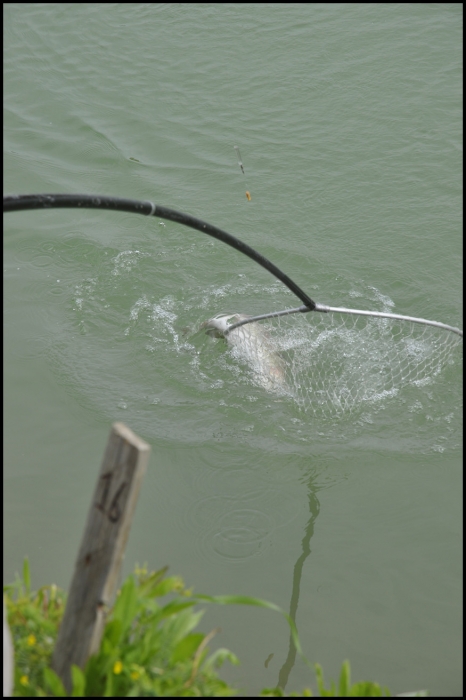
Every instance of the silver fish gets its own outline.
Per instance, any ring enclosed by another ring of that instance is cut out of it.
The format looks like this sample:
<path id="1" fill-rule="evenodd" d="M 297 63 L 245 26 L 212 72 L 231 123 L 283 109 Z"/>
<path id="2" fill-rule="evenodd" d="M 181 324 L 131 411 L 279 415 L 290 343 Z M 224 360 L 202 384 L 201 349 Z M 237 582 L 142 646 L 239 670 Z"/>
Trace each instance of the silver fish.
<path id="1" fill-rule="evenodd" d="M 254 322 L 243 325 L 228 332 L 229 327 L 235 323 L 249 317 L 242 314 L 220 314 L 201 324 L 208 334 L 225 338 L 227 342 L 234 351 L 237 357 L 246 361 L 253 370 L 257 383 L 269 391 L 287 391 L 286 380 L 286 363 L 278 354 L 276 348 L 266 331 L 260 323 Z"/>

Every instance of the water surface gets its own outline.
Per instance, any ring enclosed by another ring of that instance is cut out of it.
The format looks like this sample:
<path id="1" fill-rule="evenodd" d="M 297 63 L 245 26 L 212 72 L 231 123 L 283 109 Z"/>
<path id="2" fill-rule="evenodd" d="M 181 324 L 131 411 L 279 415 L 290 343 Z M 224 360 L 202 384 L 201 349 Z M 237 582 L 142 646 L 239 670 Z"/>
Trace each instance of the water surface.
<path id="1" fill-rule="evenodd" d="M 31 559 L 34 586 L 53 581 L 67 587 L 110 424 L 121 419 L 152 445 L 153 453 L 127 547 L 125 574 L 137 561 L 158 569 L 166 563 L 199 592 L 257 595 L 294 611 L 306 657 L 322 664 L 327 678 L 336 678 L 344 658 L 350 658 L 354 679 L 371 678 L 398 692 L 426 688 L 434 695 L 461 695 L 461 346 L 436 370 L 387 389 L 373 384 L 391 343 L 384 329 L 361 335 L 357 327 L 327 338 L 320 355 L 309 353 L 299 375 L 307 402 L 263 390 L 247 364 L 198 329 L 202 322 L 219 312 L 261 313 L 297 304 L 292 294 L 249 259 L 198 232 L 162 220 L 98 211 L 57 210 L 16 213 L 5 216 L 5 580 L 10 581 L 26 553 Z M 263 252 L 320 303 L 423 316 L 461 327 L 461 17 L 458 5 L 248 5 L 6 4 L 5 9 L 5 193 L 84 192 L 150 200 L 195 215 L 230 232 Z M 267 611 L 208 610 L 204 628 L 223 627 L 217 643 L 238 653 L 243 664 L 223 674 L 247 694 L 281 681 L 290 693 L 314 682 L 305 666 L 289 652 L 286 625 Z M 310 314 L 285 323 L 286 337 L 312 342 L 316 322 Z M 317 377 L 330 402 L 322 406 L 306 389 Z M 422 356 L 433 344 L 408 345 L 402 347 Z M 344 386 L 356 392 L 357 400 L 344 403 Z M 234 144 L 240 146 L 245 175 L 237 164 Z"/>

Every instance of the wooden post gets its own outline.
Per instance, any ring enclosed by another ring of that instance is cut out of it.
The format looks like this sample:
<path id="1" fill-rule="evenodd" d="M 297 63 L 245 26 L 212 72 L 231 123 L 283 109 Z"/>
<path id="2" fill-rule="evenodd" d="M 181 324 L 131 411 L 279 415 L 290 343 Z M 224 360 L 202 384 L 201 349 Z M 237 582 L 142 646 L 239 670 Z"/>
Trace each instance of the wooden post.
<path id="1" fill-rule="evenodd" d="M 143 476 L 149 459 L 150 447 L 122 423 L 115 423 L 111 430 L 76 563 L 67 603 L 53 656 L 52 666 L 63 682 L 68 693 L 71 689 L 71 663 L 83 669 L 89 657 L 98 651 L 104 627 L 106 608 L 112 604 L 132 520 Z"/>

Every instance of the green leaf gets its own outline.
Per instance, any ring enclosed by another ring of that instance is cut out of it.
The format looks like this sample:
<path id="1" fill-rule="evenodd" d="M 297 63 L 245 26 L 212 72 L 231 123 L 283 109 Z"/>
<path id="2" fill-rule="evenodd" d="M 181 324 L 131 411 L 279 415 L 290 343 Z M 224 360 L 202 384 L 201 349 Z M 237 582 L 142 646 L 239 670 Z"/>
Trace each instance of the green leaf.
<path id="1" fill-rule="evenodd" d="M 138 595 L 134 578 L 131 574 L 123 585 L 113 608 L 112 615 L 112 621 L 121 620 L 121 635 L 124 635 L 129 628 L 138 610 Z"/>
<path id="2" fill-rule="evenodd" d="M 350 668 L 349 663 L 347 660 L 343 663 L 342 667 L 339 684 L 339 697 L 345 697 L 349 696 L 350 692 Z"/>
<path id="3" fill-rule="evenodd" d="M 23 567 L 23 579 L 26 590 L 26 594 L 29 595 L 31 588 L 31 582 L 30 571 L 29 562 L 27 557 L 24 558 Z"/>
<path id="4" fill-rule="evenodd" d="M 73 664 L 71 667 L 72 689 L 71 697 L 84 697 L 85 693 L 86 681 L 85 676 L 81 669 L 76 665 Z"/>
<path id="5" fill-rule="evenodd" d="M 161 580 L 154 585 L 151 591 L 151 595 L 155 597 L 162 597 L 172 592 L 181 592 L 184 588 L 184 583 L 182 578 L 178 576 L 173 576 Z"/>
<path id="6" fill-rule="evenodd" d="M 176 663 L 190 658 L 198 648 L 205 636 L 203 633 L 194 633 L 193 634 L 189 634 L 180 640 L 176 645 L 172 653 L 171 658 L 172 663 Z"/>
<path id="7" fill-rule="evenodd" d="M 103 647 L 106 653 L 110 653 L 110 649 L 117 647 L 121 639 L 123 631 L 123 627 L 122 623 L 120 619 L 113 619 L 106 624 L 104 635 L 104 643 L 105 643 Z"/>
<path id="8" fill-rule="evenodd" d="M 197 602 L 193 600 L 189 601 L 184 601 L 174 600 L 169 603 L 160 610 L 161 617 L 168 617 L 172 615 L 176 614 L 183 610 L 187 608 L 193 607 Z"/>
<path id="9" fill-rule="evenodd" d="M 189 609 L 182 610 L 175 616 L 174 616 L 165 624 L 164 629 L 166 637 L 166 641 L 170 644 L 176 645 L 184 637 L 190 633 L 198 624 L 204 613 L 204 611 L 194 612 Z"/>
<path id="10" fill-rule="evenodd" d="M 327 691 L 325 688 L 322 667 L 316 663 L 315 666 L 315 670 L 318 687 L 320 696 L 325 697 L 336 697 L 336 692 L 334 684 L 332 683 L 330 690 Z"/>
<path id="11" fill-rule="evenodd" d="M 94 697 L 102 695 L 103 684 L 108 664 L 108 657 L 104 659 L 102 652 L 102 647 L 98 654 L 94 655 L 89 658 L 85 668 L 85 672 L 86 692 L 88 697 Z"/>
<path id="12" fill-rule="evenodd" d="M 247 605 L 269 609 L 278 612 L 285 617 L 290 628 L 292 638 L 296 649 L 305 663 L 309 666 L 311 665 L 304 655 L 300 643 L 296 626 L 294 622 L 286 612 L 278 606 L 262 599 L 245 596 L 208 596 L 199 594 L 194 597 L 199 600 L 221 605 Z"/>
<path id="13" fill-rule="evenodd" d="M 139 587 L 140 595 L 144 596 L 153 597 L 156 595 L 156 588 L 159 584 L 163 578 L 165 574 L 168 569 L 168 565 L 162 569 L 156 572 L 152 572 L 152 573 L 146 576 L 141 578 L 139 582 Z"/>
<path id="14" fill-rule="evenodd" d="M 43 671 L 44 683 L 46 687 L 48 686 L 54 696 L 61 697 L 67 697 L 67 693 L 61 680 L 55 672 L 51 669 L 46 667 Z"/>
<path id="15" fill-rule="evenodd" d="M 354 697 L 382 697 L 382 692 L 380 686 L 376 683 L 368 681 L 363 681 L 355 684 L 351 687 L 349 694 Z"/>
<path id="16" fill-rule="evenodd" d="M 225 661 L 229 661 L 233 665 L 239 665 L 240 663 L 239 659 L 232 652 L 227 649 L 223 648 L 219 648 L 210 655 L 206 660 L 202 666 L 202 670 L 207 673 L 210 673 L 214 671 L 214 669 L 221 667 Z"/>

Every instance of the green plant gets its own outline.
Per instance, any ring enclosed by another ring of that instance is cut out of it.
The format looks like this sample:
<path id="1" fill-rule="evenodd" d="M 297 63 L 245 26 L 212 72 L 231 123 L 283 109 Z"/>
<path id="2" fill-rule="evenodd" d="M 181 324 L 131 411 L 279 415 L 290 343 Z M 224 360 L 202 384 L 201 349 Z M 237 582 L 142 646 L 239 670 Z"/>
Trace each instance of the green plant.
<path id="1" fill-rule="evenodd" d="M 237 691 L 218 677 L 218 670 L 226 660 L 235 665 L 239 662 L 235 655 L 226 649 L 218 649 L 209 656 L 207 646 L 218 630 L 214 629 L 207 634 L 195 631 L 204 613 L 193 608 L 200 601 L 224 605 L 237 604 L 264 607 L 281 613 L 287 619 L 296 648 L 306 663 L 310 665 L 302 653 L 295 625 L 289 616 L 276 605 L 259 599 L 241 596 L 214 596 L 193 595 L 178 576 L 166 577 L 166 569 L 150 573 L 145 568 L 138 568 L 125 581 L 108 616 L 99 652 L 89 660 L 85 668 L 72 667 L 72 696 L 81 697 L 206 696 L 231 696 Z M 22 579 L 17 576 L 14 584 L 3 588 L 15 653 L 14 696 L 66 696 L 62 681 L 51 668 L 52 653 L 65 606 L 65 594 L 54 585 L 44 586 L 35 593 L 31 591 L 29 563 L 25 559 Z M 350 696 L 371 697 L 389 695 L 389 690 L 371 682 L 350 683 L 350 665 L 344 661 L 337 691 L 333 682 L 329 689 L 325 688 L 321 666 L 315 665 L 318 688 L 321 696 Z M 285 695 L 280 688 L 263 689 L 261 695 L 279 697 Z M 312 696 L 310 689 L 304 689 L 302 696 Z M 422 691 L 410 695 L 427 695 Z"/>
<path id="2" fill-rule="evenodd" d="M 137 569 L 134 575 L 129 576 L 120 590 L 107 622 L 99 652 L 89 659 L 85 669 L 72 668 L 73 696 L 205 696 L 232 695 L 236 691 L 218 677 L 216 670 L 227 660 L 234 664 L 239 663 L 234 654 L 225 649 L 219 649 L 208 657 L 207 645 L 217 630 L 206 635 L 194 631 L 204 612 L 192 610 L 197 601 L 185 587 L 180 577 L 165 577 L 166 569 L 150 574 L 144 569 Z M 24 583 L 18 578 L 15 584 L 5 588 L 9 622 L 15 649 L 15 695 L 32 696 L 66 696 L 62 682 L 50 667 L 53 648 L 64 607 L 64 594 L 54 586 L 45 586 L 36 594 L 31 594 L 29 567 L 26 559 L 23 570 Z M 159 599 L 170 595 L 170 600 L 163 605 Z"/>
<path id="3" fill-rule="evenodd" d="M 43 672 L 49 667 L 59 625 L 64 611 L 65 597 L 62 591 L 55 585 L 44 586 L 34 593 L 31 592 L 29 563 L 25 558 L 22 579 L 17 576 L 15 583 L 4 587 L 4 596 L 7 608 L 9 624 L 14 644 L 14 683 L 15 695 L 29 696 L 34 695 L 45 695 L 45 692 L 38 692 L 43 684 Z"/>
<path id="4" fill-rule="evenodd" d="M 346 660 L 343 664 L 340 677 L 338 693 L 333 682 L 328 690 L 324 687 L 323 670 L 319 664 L 315 665 L 317 681 L 320 695 L 330 697 L 372 697 L 391 696 L 387 688 L 382 688 L 376 683 L 365 681 L 351 685 L 350 678 L 350 664 Z"/>

